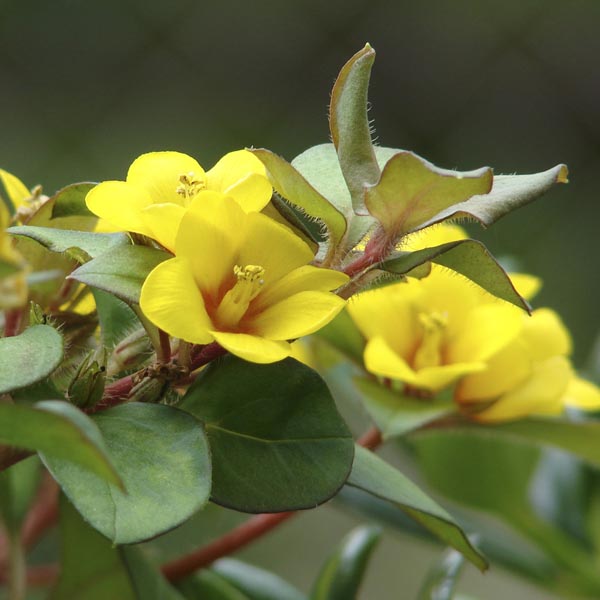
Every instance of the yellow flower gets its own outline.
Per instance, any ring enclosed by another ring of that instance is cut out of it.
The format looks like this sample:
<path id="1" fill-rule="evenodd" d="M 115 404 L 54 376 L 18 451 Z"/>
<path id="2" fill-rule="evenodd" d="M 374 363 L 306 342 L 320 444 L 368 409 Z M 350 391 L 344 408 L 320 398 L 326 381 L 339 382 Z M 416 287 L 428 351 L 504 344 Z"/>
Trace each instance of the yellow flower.
<path id="1" fill-rule="evenodd" d="M 365 366 L 369 372 L 401 382 L 409 386 L 430 393 L 435 393 L 453 384 L 465 375 L 485 370 L 487 360 L 508 343 L 519 331 L 521 320 L 519 313 L 506 303 L 498 302 L 488 303 L 482 302 L 483 291 L 448 270 L 433 268 L 429 276 L 421 280 L 411 278 L 405 283 L 399 283 L 363 293 L 350 300 L 348 307 L 349 313 L 367 340 L 364 355 Z"/>
<path id="2" fill-rule="evenodd" d="M 161 264 L 150 273 L 142 288 L 140 304 L 143 311 L 153 323 L 171 335 L 192 343 L 205 344 L 215 341 L 232 353 L 246 360 L 265 363 L 281 360 L 292 353 L 288 341 L 314 332 L 329 322 L 344 306 L 344 300 L 329 292 L 348 282 L 347 276 L 337 271 L 315 267 L 308 264 L 314 257 L 309 247 L 286 227 L 257 212 L 246 212 L 233 200 L 218 192 L 200 191 L 182 218 L 174 245 L 176 257 Z"/>
<path id="3" fill-rule="evenodd" d="M 266 176 L 265 168 L 260 161 L 249 152 L 242 150 L 229 153 L 219 160 L 213 168 L 207 172 L 190 156 L 176 152 L 153 152 L 142 155 L 131 164 L 125 181 L 106 181 L 93 188 L 86 197 L 87 206 L 95 214 L 120 229 L 149 236 L 171 251 L 175 249 L 175 239 L 180 221 L 186 209 L 194 204 L 202 190 L 210 190 L 223 193 L 232 198 L 247 211 L 260 211 L 271 200 L 272 188 Z"/>

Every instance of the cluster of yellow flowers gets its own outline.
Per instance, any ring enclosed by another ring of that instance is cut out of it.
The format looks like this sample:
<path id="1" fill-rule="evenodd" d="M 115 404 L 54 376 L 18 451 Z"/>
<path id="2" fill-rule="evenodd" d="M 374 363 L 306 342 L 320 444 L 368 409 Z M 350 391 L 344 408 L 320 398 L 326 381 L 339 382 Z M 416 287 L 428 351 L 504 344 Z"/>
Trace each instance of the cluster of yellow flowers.
<path id="1" fill-rule="evenodd" d="M 528 315 L 518 308 L 494 297 L 465 278 L 441 266 L 433 265 L 431 273 L 423 279 L 408 278 L 406 282 L 391 285 L 362 293 L 351 299 L 347 306 L 350 314 L 367 341 L 364 353 L 365 366 L 369 372 L 402 384 L 404 393 L 420 396 L 434 395 L 444 389 L 453 388 L 454 398 L 465 414 L 476 420 L 491 422 L 520 418 L 532 414 L 558 414 L 567 406 L 591 409 L 600 409 L 600 389 L 576 375 L 568 357 L 571 351 L 571 338 L 559 316 L 551 309 L 541 308 Z M 415 250 L 466 238 L 465 232 L 456 225 L 440 225 L 415 234 L 408 239 L 403 249 Z M 515 274 L 510 277 L 520 293 L 529 300 L 541 286 L 538 279 L 528 275 Z"/>
<path id="2" fill-rule="evenodd" d="M 262 363 L 279 361 L 292 353 L 290 341 L 311 334 L 330 322 L 346 305 L 336 293 L 350 278 L 340 271 L 313 266 L 314 251 L 288 227 L 261 212 L 271 200 L 272 188 L 263 164 L 252 153 L 242 150 L 227 154 L 207 172 L 192 158 L 179 152 L 155 152 L 142 155 L 132 163 L 125 181 L 106 181 L 91 189 L 86 199 L 87 207 L 100 218 L 103 230 L 124 230 L 149 237 L 174 256 L 151 271 L 143 286 L 139 305 L 150 321 L 172 336 L 197 345 L 216 342 L 242 359 Z M 425 398 L 451 388 L 462 412 L 479 421 L 500 421 L 534 414 L 558 414 L 567 406 L 600 409 L 600 389 L 577 376 L 570 362 L 571 339 L 558 314 L 547 308 L 536 309 L 531 316 L 494 297 L 461 276 L 435 264 L 428 276 L 360 293 L 348 302 L 348 311 L 365 338 L 364 367 L 406 393 Z M 416 250 L 466 238 L 460 226 L 438 224 L 404 239 L 402 250 Z M 26 287 L 23 271 L 0 280 L 0 309 L 23 304 Z M 0 202 L 0 259 L 6 264 L 20 260 L 4 231 L 10 219 L 6 207 Z M 15 176 L 0 170 L 6 192 L 17 209 L 32 195 Z M 511 279 L 521 294 L 529 300 L 541 285 L 533 276 L 514 274 Z"/>
<path id="3" fill-rule="evenodd" d="M 140 156 L 130 167 L 126 181 L 104 181 L 88 194 L 87 205 L 96 215 L 125 230 L 149 236 L 175 255 L 154 269 L 143 284 L 140 303 L 141 309 L 154 324 L 173 336 L 199 345 L 215 341 L 232 353 L 246 360 L 263 363 L 275 362 L 291 354 L 289 341 L 313 333 L 329 322 L 344 306 L 344 300 L 330 292 L 347 283 L 348 277 L 341 272 L 308 265 L 315 258 L 311 248 L 288 228 L 259 212 L 271 200 L 272 188 L 262 163 L 248 151 L 230 152 L 206 173 L 192 157 L 176 152 L 156 152 Z"/>

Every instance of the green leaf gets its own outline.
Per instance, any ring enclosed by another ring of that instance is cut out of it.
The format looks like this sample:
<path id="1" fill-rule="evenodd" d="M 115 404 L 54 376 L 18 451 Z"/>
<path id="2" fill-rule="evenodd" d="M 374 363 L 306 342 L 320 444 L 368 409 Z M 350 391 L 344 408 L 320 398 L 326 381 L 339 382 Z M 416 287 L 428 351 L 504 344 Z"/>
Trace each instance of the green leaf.
<path id="1" fill-rule="evenodd" d="M 81 217 L 98 218 L 87 207 L 85 200 L 87 193 L 97 184 L 89 182 L 73 183 L 65 187 L 58 191 L 53 197 L 51 219 L 76 216 Z"/>
<path id="2" fill-rule="evenodd" d="M 133 543 L 153 537 L 180 524 L 206 503 L 210 492 L 210 460 L 207 442 L 201 424 L 190 415 L 170 406 L 153 404 L 129 403 L 95 414 L 93 419 L 104 437 L 106 445 L 125 485 L 126 493 L 86 472 L 76 465 L 51 457 L 45 457 L 45 463 L 66 494 L 88 522 L 105 536 L 117 544 Z"/>
<path id="3" fill-rule="evenodd" d="M 205 569 L 196 573 L 177 584 L 178 588 L 188 600 L 254 600 L 232 585 L 229 581 L 213 570 Z"/>
<path id="4" fill-rule="evenodd" d="M 136 245 L 110 249 L 92 260 L 84 264 L 71 273 L 70 277 L 87 285 L 109 292 L 124 301 L 131 304 L 138 304 L 141 288 L 148 274 L 159 264 L 172 256 L 165 252 L 154 248 Z"/>
<path id="5" fill-rule="evenodd" d="M 423 224 L 423 228 L 448 219 L 463 218 L 473 218 L 485 227 L 489 226 L 506 214 L 534 200 L 545 193 L 556 183 L 567 183 L 568 170 L 565 164 L 560 164 L 543 172 L 525 175 L 494 176 L 492 190 L 487 194 L 474 196 L 465 201 L 446 208 Z"/>
<path id="6" fill-rule="evenodd" d="M 464 557 L 459 553 L 454 550 L 447 550 L 440 559 L 427 574 L 426 579 L 419 592 L 417 600 L 451 600 L 455 598 L 454 593 L 457 581 L 464 565 Z"/>
<path id="7" fill-rule="evenodd" d="M 400 392 L 387 389 L 375 381 L 362 377 L 355 377 L 354 382 L 362 395 L 362 403 L 381 431 L 385 439 L 403 435 L 443 416 L 451 414 L 456 412 L 456 406 L 451 398 L 443 397 L 424 401 L 406 396 Z"/>
<path id="8" fill-rule="evenodd" d="M 133 546 L 121 546 L 119 550 L 121 558 L 129 576 L 134 595 L 137 600 L 183 600 L 183 596 L 176 590 L 168 584 L 158 569 L 153 566 L 145 557 L 139 547 Z"/>
<path id="9" fill-rule="evenodd" d="M 59 580 L 49 596 L 51 600 L 104 600 L 111 598 L 122 600 L 137 600 L 130 584 L 127 572 L 123 566 L 119 552 L 109 541 L 87 525 L 69 502 L 61 495 L 60 508 L 61 569 Z"/>
<path id="10" fill-rule="evenodd" d="M 600 469 L 600 422 L 594 421 L 571 422 L 564 419 L 556 418 L 531 417 L 512 422 L 492 425 L 474 424 L 464 423 L 453 427 L 453 431 L 462 435 L 481 436 L 493 436 L 540 447 L 555 447 L 566 451 L 577 456 L 592 466 Z"/>
<path id="11" fill-rule="evenodd" d="M 95 301 L 100 327 L 103 346 L 109 349 L 113 348 L 117 343 L 124 339 L 127 335 L 140 326 L 137 316 L 128 305 L 114 296 L 99 289 L 92 288 L 92 292 Z"/>
<path id="12" fill-rule="evenodd" d="M 472 545 L 462 530 L 449 514 L 400 472 L 369 451 L 357 446 L 355 459 L 352 471 L 347 483 L 378 497 L 393 503 L 443 541 L 460 552 L 470 561 L 481 570 L 485 570 L 488 566 L 486 560 Z"/>
<path id="13" fill-rule="evenodd" d="M 91 419 L 74 406 L 62 401 L 42 401 L 31 407 L 0 403 L 0 441 L 7 444 L 41 452 L 47 457 L 77 464 L 80 470 L 93 473 L 97 476 L 119 485 L 120 479 L 106 451 L 100 432 Z"/>
<path id="14" fill-rule="evenodd" d="M 429 261 L 446 267 L 466 277 L 492 294 L 530 312 L 530 307 L 526 300 L 519 294 L 505 271 L 483 244 L 476 240 L 466 239 L 447 243 L 413 252 L 403 252 L 377 265 L 376 268 L 398 274 L 404 274 Z"/>
<path id="15" fill-rule="evenodd" d="M 275 512 L 311 508 L 324 502 L 335 494 L 346 480 L 352 464 L 353 444 L 350 432 L 338 413 L 327 386 L 316 372 L 291 358 L 274 364 L 258 364 L 245 362 L 235 357 L 229 356 L 210 365 L 200 374 L 183 399 L 181 407 L 205 422 L 213 460 L 213 484 L 212 499 L 221 505 L 247 512 Z"/>
<path id="16" fill-rule="evenodd" d="M 125 233 L 95 233 L 26 225 L 12 227 L 6 230 L 14 236 L 22 236 L 33 240 L 55 253 L 65 253 L 71 258 L 83 263 L 111 249 L 118 247 L 122 250 L 125 246 L 129 246 L 131 242 Z"/>
<path id="17" fill-rule="evenodd" d="M 225 558 L 219 560 L 212 565 L 212 570 L 242 592 L 247 600 L 306 600 L 306 596 L 282 578 L 269 571 L 256 567 L 235 559 Z"/>
<path id="18" fill-rule="evenodd" d="M 354 212 L 358 214 L 367 214 L 364 204 L 364 186 L 375 183 L 379 178 L 380 172 L 371 140 L 371 134 L 367 111 L 368 87 L 371 70 L 375 57 L 375 50 L 367 43 L 364 48 L 353 56 L 344 66 L 340 72 L 332 90 L 330 109 L 330 128 L 333 142 L 337 151 L 340 166 L 351 195 Z"/>
<path id="19" fill-rule="evenodd" d="M 313 586 L 310 598 L 312 600 L 346 600 L 352 598 L 356 598 L 371 555 L 381 535 L 380 528 L 372 526 L 362 526 L 356 528 L 345 537 L 337 549 L 326 562 Z"/>
<path id="20" fill-rule="evenodd" d="M 46 378 L 58 367 L 63 357 L 64 349 L 63 338 L 57 330 L 48 325 L 36 325 L 28 328 L 18 336 L 0 338 L 0 394 L 28 386 Z"/>
<path id="21" fill-rule="evenodd" d="M 260 159 L 267 169 L 270 179 L 276 191 L 289 202 L 299 208 L 309 216 L 320 220 L 324 223 L 328 231 L 332 245 L 337 246 L 341 241 L 346 230 L 346 221 L 343 214 L 314 188 L 310 184 L 293 166 L 282 158 L 266 149 L 256 149 L 251 152 Z"/>
<path id="22" fill-rule="evenodd" d="M 380 178 L 365 188 L 365 204 L 370 214 L 377 218 L 387 233 L 395 238 L 424 227 L 426 223 L 446 209 L 463 202 L 476 195 L 487 194 L 492 187 L 492 169 L 484 168 L 468 172 L 459 172 L 442 169 L 411 152 L 403 151 L 396 154 L 386 163 Z"/>

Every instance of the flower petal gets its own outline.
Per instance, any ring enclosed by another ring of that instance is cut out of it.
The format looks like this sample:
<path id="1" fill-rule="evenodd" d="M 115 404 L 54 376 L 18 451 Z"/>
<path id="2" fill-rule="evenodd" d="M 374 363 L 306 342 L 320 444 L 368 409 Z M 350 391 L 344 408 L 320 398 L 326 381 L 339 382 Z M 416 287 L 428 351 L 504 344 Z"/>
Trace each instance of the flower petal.
<path id="1" fill-rule="evenodd" d="M 505 303 L 496 302 L 477 307 L 470 311 L 464 329 L 457 333 L 456 339 L 448 348 L 447 362 L 471 362 L 486 361 L 502 348 L 512 341 L 519 333 L 523 326 L 523 316 L 519 310 Z"/>
<path id="2" fill-rule="evenodd" d="M 282 341 L 275 341 L 266 339 L 252 335 L 237 333 L 229 333 L 212 331 L 213 338 L 223 347 L 233 354 L 247 361 L 259 363 L 270 363 L 280 361 L 290 355 L 291 351 L 291 346 L 288 342 Z"/>
<path id="3" fill-rule="evenodd" d="M 163 204 L 152 204 L 148 206 L 141 211 L 141 218 L 150 232 L 150 237 L 159 242 L 163 247 L 172 252 L 175 250 L 175 240 L 181 221 L 186 209 L 179 205 L 170 203 Z"/>
<path id="4" fill-rule="evenodd" d="M 25 201 L 31 197 L 31 193 L 20 179 L 8 172 L 0 168 L 0 179 L 6 191 L 6 193 L 12 204 L 14 209 L 18 210 L 21 206 L 26 205 Z"/>
<path id="5" fill-rule="evenodd" d="M 206 300 L 213 299 L 216 303 L 224 282 L 233 282 L 233 268 L 236 263 L 239 245 L 243 244 L 246 214 L 233 200 L 213 191 L 204 191 L 199 193 L 182 218 L 175 242 L 175 251 L 177 256 L 184 256 L 189 260 L 194 277 Z"/>
<path id="6" fill-rule="evenodd" d="M 159 264 L 147 277 L 141 291 L 140 306 L 145 315 L 157 326 L 173 336 L 192 343 L 205 344 L 214 341 L 211 332 L 213 325 L 206 311 L 203 299 L 194 279 L 189 261 L 181 257 L 176 257 Z"/>
<path id="7" fill-rule="evenodd" d="M 194 178 L 205 183 L 206 179 L 204 171 L 197 161 L 186 154 L 170 151 L 145 153 L 132 162 L 127 175 L 127 182 L 132 183 L 146 190 L 154 203 L 165 203 L 170 202 L 183 205 L 183 198 L 177 192 L 180 182 L 180 176 L 186 174 L 193 173 Z"/>
<path id="8" fill-rule="evenodd" d="M 141 210 L 152 203 L 152 199 L 144 189 L 132 184 L 121 181 L 106 181 L 93 188 L 86 196 L 87 207 L 96 215 L 122 230 L 134 232 L 150 236 L 151 233 L 141 216 Z"/>
<path id="9" fill-rule="evenodd" d="M 208 189 L 231 195 L 227 192 L 237 185 L 249 175 L 253 174 L 257 174 L 261 176 L 266 180 L 266 170 L 262 162 L 250 152 L 246 150 L 237 150 L 224 155 L 206 174 L 207 186 Z M 272 189 L 269 193 L 269 199 L 271 194 Z"/>
<path id="10" fill-rule="evenodd" d="M 391 285 L 384 288 L 364 292 L 352 297 L 348 303 L 348 311 L 363 335 L 368 339 L 378 336 L 382 337 L 393 351 L 398 355 L 407 358 L 413 353 L 420 336 L 420 329 L 415 316 L 415 303 L 420 295 L 418 282 L 409 282 Z"/>
<path id="11" fill-rule="evenodd" d="M 600 410 L 600 390 L 597 386 L 590 382 L 575 375 L 571 380 L 563 397 L 563 404 L 583 410 L 592 410 L 596 411 Z"/>
<path id="12" fill-rule="evenodd" d="M 349 277 L 344 273 L 330 269 L 316 267 L 311 265 L 305 265 L 292 271 L 280 279 L 264 289 L 254 302 L 252 306 L 254 310 L 261 310 L 265 307 L 272 305 L 286 298 L 303 291 L 320 291 L 325 292 L 337 289 L 349 281 Z"/>
<path id="13" fill-rule="evenodd" d="M 291 271 L 310 262 L 314 257 L 313 253 L 307 244 L 294 234 L 285 226 L 280 224 L 260 213 L 248 213 L 246 227 L 246 239 L 240 248 L 239 261 L 240 266 L 250 265 L 259 265 L 265 269 L 264 281 L 266 285 L 278 280 Z"/>
<path id="14" fill-rule="evenodd" d="M 531 373 L 532 365 L 531 358 L 522 339 L 517 338 L 503 348 L 488 360 L 485 371 L 467 376 L 459 382 L 455 392 L 455 398 L 458 402 L 465 403 L 477 402 L 494 399 L 522 384 Z"/>
<path id="15" fill-rule="evenodd" d="M 543 360 L 552 356 L 559 355 L 567 355 L 571 353 L 572 345 L 570 335 L 557 313 L 550 309 L 546 308 L 542 308 L 534 311 L 530 318 L 524 318 L 523 337 L 527 344 L 531 355 L 534 360 Z"/>
<path id="16" fill-rule="evenodd" d="M 382 336 L 377 336 L 368 340 L 364 353 L 364 358 L 365 366 L 368 371 L 381 376 L 386 377 L 416 386 L 417 376 L 415 372 L 405 360 L 394 351 Z"/>
<path id="17" fill-rule="evenodd" d="M 487 409 L 472 416 L 477 420 L 488 422 L 511 420 L 525 417 L 534 414 L 559 414 L 563 409 L 562 398 L 572 376 L 572 370 L 569 362 L 565 357 L 555 356 L 545 361 L 534 365 L 531 376 L 521 385 L 514 390 L 502 396 Z"/>
<path id="18" fill-rule="evenodd" d="M 331 321 L 345 306 L 345 301 L 332 293 L 313 291 L 305 291 L 286 298 L 257 314 L 252 316 L 247 325 L 254 334 L 273 340 L 286 340 L 298 338 L 313 333 Z M 242 325 L 246 324 L 242 320 Z"/>

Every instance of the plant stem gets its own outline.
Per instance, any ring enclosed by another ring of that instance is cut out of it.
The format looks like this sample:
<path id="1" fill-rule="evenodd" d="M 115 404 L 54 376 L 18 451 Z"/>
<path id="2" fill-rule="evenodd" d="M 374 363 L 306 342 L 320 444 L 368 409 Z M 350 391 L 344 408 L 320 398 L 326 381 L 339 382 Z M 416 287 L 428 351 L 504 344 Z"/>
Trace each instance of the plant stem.
<path id="1" fill-rule="evenodd" d="M 239 550 L 267 533 L 298 513 L 298 511 L 256 515 L 209 544 L 181 557 L 163 565 L 161 569 L 166 578 L 170 581 L 178 581 L 198 570 L 209 565 L 216 560 Z M 356 442 L 366 448 L 372 450 L 379 446 L 382 442 L 381 433 L 376 427 L 372 427 L 362 436 Z"/>
<path id="2" fill-rule="evenodd" d="M 8 547 L 9 551 L 8 562 L 8 600 L 24 600 L 26 592 L 26 565 L 24 548 L 19 535 L 16 531 L 8 535 Z"/>
<path id="3" fill-rule="evenodd" d="M 4 337 L 10 337 L 15 336 L 19 334 L 22 321 L 23 313 L 23 309 L 19 308 L 8 310 L 5 312 L 5 316 Z"/>

